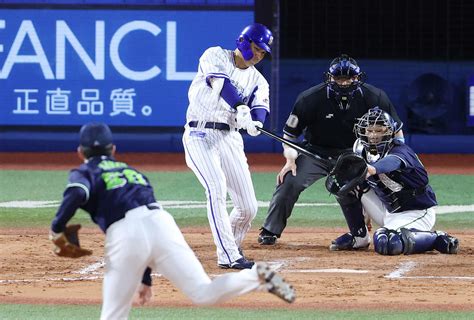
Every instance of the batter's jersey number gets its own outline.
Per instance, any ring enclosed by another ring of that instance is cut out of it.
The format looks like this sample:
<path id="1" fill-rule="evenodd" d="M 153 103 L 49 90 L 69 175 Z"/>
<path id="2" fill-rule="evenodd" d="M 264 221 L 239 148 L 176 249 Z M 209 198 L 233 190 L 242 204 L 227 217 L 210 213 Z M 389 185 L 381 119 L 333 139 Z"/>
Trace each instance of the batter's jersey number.
<path id="1" fill-rule="evenodd" d="M 148 184 L 146 180 L 143 175 L 136 171 L 132 169 L 124 169 L 123 171 L 106 172 L 102 174 L 102 178 L 106 185 L 106 189 L 109 190 L 116 189 L 122 187 L 127 183 L 143 185 L 145 186 Z"/>

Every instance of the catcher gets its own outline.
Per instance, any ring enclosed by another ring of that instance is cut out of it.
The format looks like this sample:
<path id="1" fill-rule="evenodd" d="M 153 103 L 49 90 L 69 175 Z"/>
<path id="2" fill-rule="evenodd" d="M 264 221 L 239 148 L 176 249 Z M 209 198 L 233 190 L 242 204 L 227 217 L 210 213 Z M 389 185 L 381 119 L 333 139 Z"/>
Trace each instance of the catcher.
<path id="1" fill-rule="evenodd" d="M 350 200 L 351 206 L 360 210 L 352 210 L 352 216 L 345 215 L 350 230 L 366 229 L 363 213 L 381 227 L 374 232 L 373 239 L 375 251 L 383 255 L 413 254 L 434 250 L 448 254 L 457 254 L 459 241 L 445 232 L 431 231 L 435 223 L 435 207 L 437 203 L 434 191 L 428 183 L 427 172 L 414 151 L 400 140 L 394 139 L 395 132 L 399 129 L 398 125 L 389 114 L 376 107 L 360 118 L 354 129 L 357 137 L 354 150 L 357 154 L 341 155 L 326 181 L 327 190 L 335 195 L 338 199 L 342 197 Z M 370 237 L 358 237 L 349 232 L 335 239 L 330 246 L 330 250 L 343 250 L 366 249 L 370 243 Z"/>
<path id="2" fill-rule="evenodd" d="M 51 226 L 50 238 L 55 246 L 54 252 L 57 256 L 76 258 L 93 253 L 80 247 L 78 236 L 79 225 L 65 226 L 79 208 L 85 209 L 106 235 L 105 240 L 105 259 L 106 263 L 103 287 L 103 300 L 101 319 L 127 319 L 132 304 L 134 293 L 138 292 L 138 303 L 143 304 L 151 299 L 151 270 L 154 269 L 169 280 L 196 304 L 207 305 L 217 303 L 257 289 L 267 290 L 288 302 L 294 302 L 295 296 L 294 289 L 264 263 L 257 263 L 250 269 L 218 276 L 211 280 L 188 245 L 171 215 L 156 202 L 153 190 L 147 177 L 125 163 L 114 160 L 115 146 L 112 142 L 112 133 L 107 125 L 100 123 L 90 123 L 83 126 L 80 131 L 79 157 L 86 161 L 81 166 L 71 171 L 63 200 Z"/>

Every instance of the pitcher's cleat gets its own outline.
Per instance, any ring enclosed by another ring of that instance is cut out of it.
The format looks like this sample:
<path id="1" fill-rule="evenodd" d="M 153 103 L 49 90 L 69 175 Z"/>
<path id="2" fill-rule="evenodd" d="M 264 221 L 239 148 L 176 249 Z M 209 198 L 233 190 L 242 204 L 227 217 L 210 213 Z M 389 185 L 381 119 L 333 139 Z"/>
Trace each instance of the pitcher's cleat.
<path id="1" fill-rule="evenodd" d="M 257 272 L 260 279 L 262 283 L 266 284 L 269 292 L 274 294 L 290 304 L 295 301 L 296 296 L 294 288 L 289 284 L 275 271 L 270 268 L 268 264 L 259 262 L 257 265 Z"/>

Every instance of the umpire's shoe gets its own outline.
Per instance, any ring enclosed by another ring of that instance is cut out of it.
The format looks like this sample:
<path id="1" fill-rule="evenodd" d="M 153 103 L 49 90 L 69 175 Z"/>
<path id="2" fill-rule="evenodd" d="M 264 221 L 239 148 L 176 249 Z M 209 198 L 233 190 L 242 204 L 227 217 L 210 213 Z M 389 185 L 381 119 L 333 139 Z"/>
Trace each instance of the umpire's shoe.
<path id="1" fill-rule="evenodd" d="M 367 232 L 365 237 L 360 237 L 354 236 L 350 233 L 346 233 L 337 238 L 338 239 L 333 240 L 329 248 L 330 251 L 337 251 L 360 250 L 367 250 L 370 244 L 370 236 L 368 232 Z"/>
<path id="2" fill-rule="evenodd" d="M 246 269 L 251 269 L 255 263 L 252 261 L 247 260 L 245 257 L 243 257 L 229 264 L 218 264 L 219 267 L 223 269 L 235 269 L 239 270 Z"/>
<path id="3" fill-rule="evenodd" d="M 265 263 L 259 262 L 256 267 L 258 275 L 262 283 L 265 284 L 269 292 L 274 294 L 290 304 L 295 301 L 296 296 L 294 288 L 289 284 L 279 275 L 274 271 Z"/>
<path id="4" fill-rule="evenodd" d="M 261 228 L 261 231 L 258 237 L 258 243 L 262 245 L 275 245 L 277 239 L 277 235 L 274 234 L 267 230 L 263 228 Z"/>

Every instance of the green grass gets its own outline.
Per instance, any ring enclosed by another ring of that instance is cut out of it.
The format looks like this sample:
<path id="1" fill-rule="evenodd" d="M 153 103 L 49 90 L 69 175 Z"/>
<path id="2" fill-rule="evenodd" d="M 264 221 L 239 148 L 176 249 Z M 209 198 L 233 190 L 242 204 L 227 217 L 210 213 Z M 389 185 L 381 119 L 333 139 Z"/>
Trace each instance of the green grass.
<path id="1" fill-rule="evenodd" d="M 474 313 L 436 311 L 416 312 L 389 311 L 385 312 L 367 311 L 284 310 L 207 308 L 190 307 L 184 308 L 168 308 L 146 307 L 144 308 L 132 308 L 130 319 L 260 319 L 398 319 L 474 319 Z M 6 170 L 0 172 L 0 202 L 26 200 L 39 200 L 60 201 L 67 181 L 68 171 L 24 171 Z M 323 203 L 328 205 L 313 207 L 295 207 L 288 226 L 329 227 L 345 227 L 346 223 L 334 199 L 324 188 L 324 184 L 320 181 L 302 193 L 298 203 Z M 98 319 L 100 312 L 100 305 L 17 305 L 0 303 L 0 319 Z M 204 191 L 192 172 L 146 172 L 155 190 L 158 201 L 187 201 L 205 201 Z M 440 205 L 473 205 L 474 184 L 472 176 L 452 175 L 433 175 L 431 179 L 431 184 L 435 190 Z M 48 228 L 57 208 L 0 208 L 0 227 L 41 227 Z M 473 212 L 438 215 L 436 227 L 443 230 L 474 228 L 474 219 Z M 205 209 L 186 209 L 168 208 L 180 226 L 209 226 Z M 269 201 L 274 190 L 275 180 L 275 173 L 253 173 L 253 178 L 258 201 Z M 79 211 L 72 220 L 87 226 L 93 226 L 87 213 Z M 265 217 L 267 208 L 261 207 L 253 224 L 253 228 L 258 228 Z"/>
<path id="2" fill-rule="evenodd" d="M 130 319 L 168 319 L 172 320 L 191 319 L 200 319 L 204 320 L 213 319 L 237 319 L 258 320 L 279 319 L 283 320 L 290 319 L 326 319 L 330 320 L 365 319 L 388 319 L 392 320 L 403 319 L 409 319 L 426 320 L 428 319 L 445 320 L 457 319 L 455 320 L 472 319 L 474 313 L 464 312 L 441 312 L 437 311 L 415 312 L 385 311 L 387 312 L 367 311 L 338 311 L 292 310 L 276 309 L 278 310 L 256 309 L 203 308 L 195 307 L 177 308 L 141 307 L 143 308 L 132 308 Z M 0 311 L 3 320 L 16 319 L 66 319 L 70 320 L 79 319 L 97 319 L 100 313 L 100 306 L 75 306 L 53 305 L 20 305 L 0 304 Z"/>
<path id="3" fill-rule="evenodd" d="M 7 170 L 0 172 L 0 202 L 19 200 L 41 200 L 60 201 L 67 181 L 68 171 L 25 171 Z M 289 226 L 345 227 L 346 223 L 334 198 L 325 190 L 323 181 L 319 181 L 302 193 L 297 203 L 324 203 L 328 206 L 295 207 L 289 222 Z M 188 200 L 197 201 L 205 201 L 204 190 L 201 186 L 192 172 L 146 172 L 155 190 L 156 197 L 160 201 L 184 201 Z M 432 175 L 431 183 L 436 192 L 440 205 L 469 205 L 473 204 L 474 185 L 472 176 L 454 175 Z M 24 227 L 28 226 L 43 227 L 49 226 L 57 208 L 0 208 L 0 225 L 7 227 Z M 208 226 L 206 208 L 189 209 L 167 208 L 181 227 L 188 226 Z M 452 229 L 468 229 L 474 227 L 473 211 L 465 213 L 438 215 L 436 227 L 447 230 Z M 275 173 L 254 173 L 253 178 L 258 201 L 270 201 L 275 187 Z M 73 220 L 86 225 L 93 225 L 90 221 L 88 214 L 82 211 L 78 211 Z M 266 215 L 267 207 L 261 207 L 253 224 L 254 228 L 260 226 Z"/>

